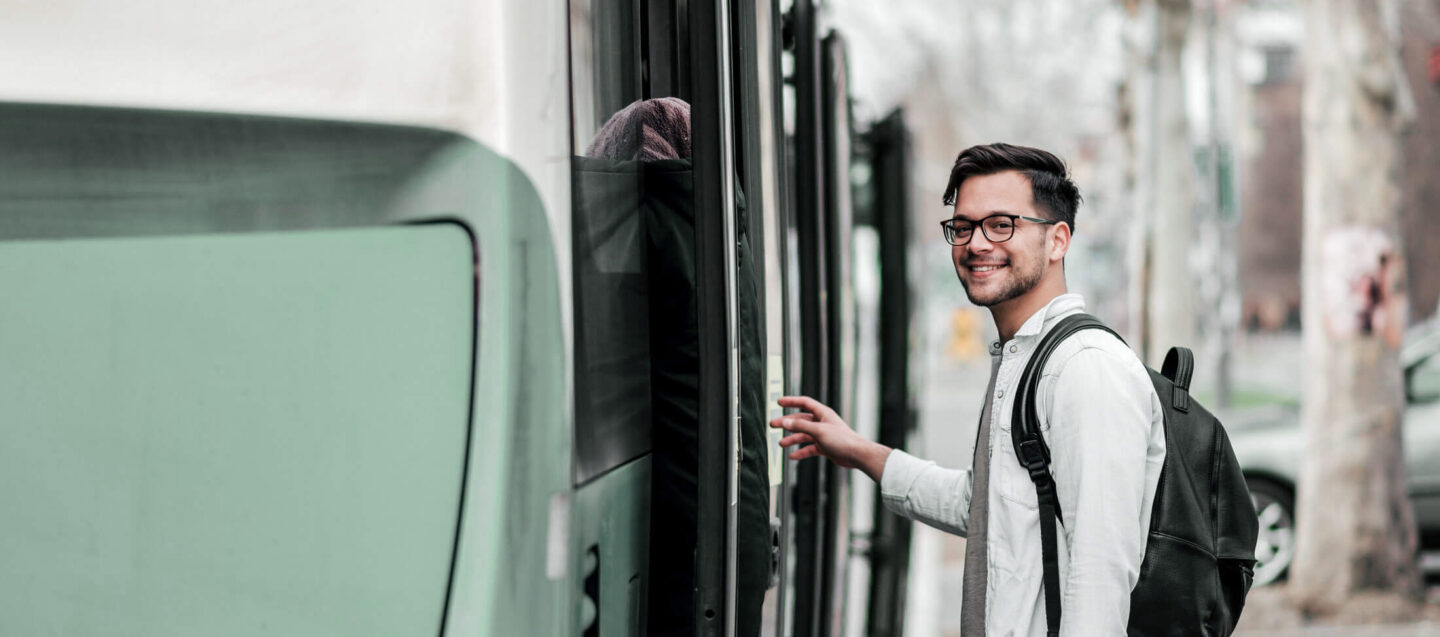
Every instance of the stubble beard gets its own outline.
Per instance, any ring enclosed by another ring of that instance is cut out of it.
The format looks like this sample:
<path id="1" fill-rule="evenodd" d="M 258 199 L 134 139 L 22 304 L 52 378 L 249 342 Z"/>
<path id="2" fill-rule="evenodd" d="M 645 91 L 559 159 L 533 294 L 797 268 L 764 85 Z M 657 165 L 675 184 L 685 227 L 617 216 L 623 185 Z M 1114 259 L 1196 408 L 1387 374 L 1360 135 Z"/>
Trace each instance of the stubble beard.
<path id="1" fill-rule="evenodd" d="M 1005 268 L 1010 270 L 1008 279 L 999 289 L 992 293 L 984 296 L 977 296 L 971 289 L 970 285 L 963 276 L 958 276 L 969 301 L 979 307 L 991 307 L 1012 300 L 1021 296 L 1038 286 L 1043 276 L 1043 264 L 1035 264 L 1036 267 L 1025 268 L 1012 258 Z M 965 267 L 961 265 L 956 268 L 959 275 L 958 269 Z"/>

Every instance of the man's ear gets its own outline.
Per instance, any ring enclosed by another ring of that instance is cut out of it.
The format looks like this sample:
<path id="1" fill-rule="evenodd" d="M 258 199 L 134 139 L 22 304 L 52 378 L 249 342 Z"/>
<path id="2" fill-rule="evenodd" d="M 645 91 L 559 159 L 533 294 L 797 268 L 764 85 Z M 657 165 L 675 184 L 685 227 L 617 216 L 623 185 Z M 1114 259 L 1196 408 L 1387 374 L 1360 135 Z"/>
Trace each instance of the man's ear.
<path id="1" fill-rule="evenodd" d="M 1050 261 L 1061 261 L 1067 254 L 1071 236 L 1071 230 L 1069 224 L 1064 221 L 1054 225 L 1054 232 L 1050 243 L 1049 258 Z"/>

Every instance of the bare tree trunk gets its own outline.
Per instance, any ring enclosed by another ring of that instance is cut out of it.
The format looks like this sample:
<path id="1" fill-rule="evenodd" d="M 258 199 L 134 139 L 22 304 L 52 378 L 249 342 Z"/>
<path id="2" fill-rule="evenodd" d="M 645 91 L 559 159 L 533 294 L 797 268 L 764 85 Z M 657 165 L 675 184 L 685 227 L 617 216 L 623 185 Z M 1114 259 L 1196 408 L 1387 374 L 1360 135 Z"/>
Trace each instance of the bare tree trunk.
<path id="1" fill-rule="evenodd" d="M 1124 0 L 1123 6 L 1129 16 L 1124 33 L 1125 53 L 1125 75 L 1117 94 L 1119 128 L 1124 131 L 1128 162 L 1125 178 L 1126 192 L 1131 201 L 1132 220 L 1128 227 L 1126 262 L 1129 275 L 1127 287 L 1127 339 L 1144 358 L 1148 341 L 1148 288 L 1151 214 L 1153 207 L 1155 149 L 1153 127 L 1155 36 L 1154 5 L 1141 6 L 1138 0 Z"/>
<path id="2" fill-rule="evenodd" d="M 1156 43 L 1152 92 L 1152 163 L 1141 170 L 1152 171 L 1150 197 L 1152 204 L 1148 212 L 1152 220 L 1148 257 L 1146 320 L 1144 346 L 1146 361 L 1157 368 L 1169 346 L 1194 344 L 1196 323 L 1195 282 L 1189 256 L 1194 236 L 1194 212 L 1196 193 L 1189 124 L 1186 109 L 1186 90 L 1181 60 L 1192 17 L 1190 0 L 1156 0 L 1155 31 Z"/>
<path id="3" fill-rule="evenodd" d="M 1195 243 L 1200 261 L 1198 288 L 1201 311 L 1197 317 L 1202 336 L 1197 345 L 1204 346 L 1205 372 L 1202 382 L 1215 388 L 1215 407 L 1230 407 L 1233 386 L 1232 375 L 1233 343 L 1240 313 L 1235 199 L 1233 195 L 1232 172 L 1229 168 L 1234 102 L 1233 89 L 1239 82 L 1233 74 L 1235 41 L 1232 18 L 1216 0 L 1208 0 L 1200 4 L 1204 51 L 1205 125 L 1201 127 L 1205 141 L 1205 158 L 1199 198 L 1201 211 Z"/>
<path id="4" fill-rule="evenodd" d="M 1291 574 L 1291 595 L 1304 612 L 1323 615 L 1343 610 L 1345 600 L 1364 592 L 1391 593 L 1414 599 L 1420 591 L 1414 518 L 1406 493 L 1402 449 L 1403 380 L 1398 355 L 1407 318 L 1400 220 L 1400 140 L 1410 101 L 1399 66 L 1396 6 L 1382 0 L 1312 0 L 1307 7 L 1303 113 L 1304 165 L 1303 324 L 1304 336 L 1304 461 L 1298 488 L 1297 551 Z"/>

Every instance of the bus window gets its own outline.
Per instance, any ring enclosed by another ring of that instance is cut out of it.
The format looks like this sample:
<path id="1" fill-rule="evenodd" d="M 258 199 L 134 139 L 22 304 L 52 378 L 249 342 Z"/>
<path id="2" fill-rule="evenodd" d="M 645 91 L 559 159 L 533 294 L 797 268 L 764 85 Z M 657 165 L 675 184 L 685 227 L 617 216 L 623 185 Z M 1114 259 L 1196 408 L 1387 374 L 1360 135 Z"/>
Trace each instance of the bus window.
<path id="1" fill-rule="evenodd" d="M 238 633 L 389 635 L 439 633 L 450 580 L 469 436 L 476 312 L 474 243 L 458 225 L 172 237 L 0 242 L 0 351 L 5 352 L 0 368 L 0 481 L 15 488 L 0 490 L 7 528 L 0 552 L 7 574 L 1 633 L 22 635 L 62 633 L 158 635 Z"/>
<path id="2" fill-rule="evenodd" d="M 8 178 L 0 181 L 0 240 L 257 232 L 383 225 L 418 215 L 455 214 L 467 210 L 463 201 L 449 200 L 427 210 L 406 204 L 433 184 L 434 157 L 458 148 L 471 151 L 474 144 L 453 133 L 431 129 L 241 115 L 27 104 L 0 104 L 0 166 Z"/>
<path id="3" fill-rule="evenodd" d="M 572 232 L 574 285 L 575 437 L 575 482 L 580 485 L 650 449 L 651 390 L 648 234 L 642 222 L 643 169 L 641 137 L 628 127 L 642 124 L 621 114 L 641 96 L 639 52 L 633 1 L 591 0 L 571 3 L 573 132 L 576 155 L 572 175 Z M 683 132 L 688 141 L 688 107 Z"/>

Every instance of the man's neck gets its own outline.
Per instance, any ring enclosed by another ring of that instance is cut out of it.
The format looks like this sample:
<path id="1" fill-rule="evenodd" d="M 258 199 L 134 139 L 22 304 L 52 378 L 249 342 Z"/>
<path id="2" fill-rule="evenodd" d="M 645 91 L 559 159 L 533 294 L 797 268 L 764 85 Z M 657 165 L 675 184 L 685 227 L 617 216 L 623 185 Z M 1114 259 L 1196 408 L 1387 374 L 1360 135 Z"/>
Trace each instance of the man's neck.
<path id="1" fill-rule="evenodd" d="M 1029 318 L 1045 307 L 1057 297 L 1068 292 L 1063 279 L 1057 282 L 1043 282 L 1027 293 L 1003 303 L 991 306 L 990 310 L 1002 343 L 1010 341 Z"/>

